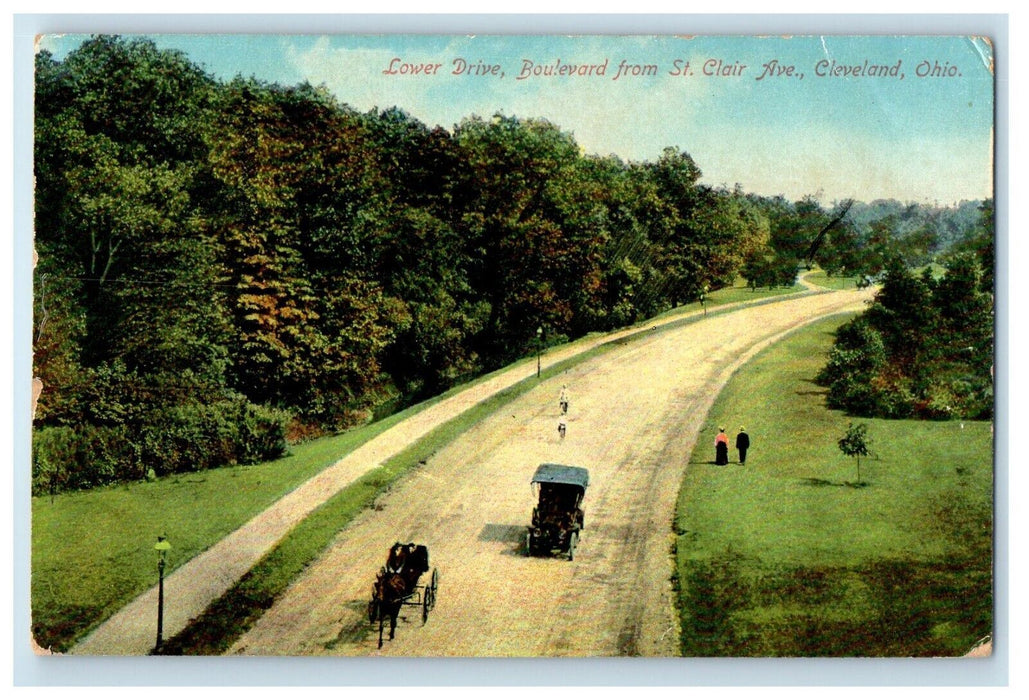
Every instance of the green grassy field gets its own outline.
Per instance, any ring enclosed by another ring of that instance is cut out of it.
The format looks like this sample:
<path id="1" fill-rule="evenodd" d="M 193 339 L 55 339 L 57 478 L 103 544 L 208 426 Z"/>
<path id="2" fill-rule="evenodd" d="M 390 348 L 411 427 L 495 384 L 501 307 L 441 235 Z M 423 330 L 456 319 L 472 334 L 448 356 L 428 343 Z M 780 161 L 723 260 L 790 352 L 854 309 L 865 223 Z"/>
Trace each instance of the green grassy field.
<path id="1" fill-rule="evenodd" d="M 63 652 L 106 618 L 157 582 L 156 555 L 152 548 L 158 535 L 166 535 L 174 547 L 168 554 L 169 573 L 245 523 L 290 490 L 404 418 L 496 374 L 492 373 L 382 420 L 341 434 L 293 446 L 288 457 L 258 465 L 229 467 L 135 483 L 32 499 L 31 601 L 33 634 L 39 645 Z M 204 619 L 202 629 L 191 630 L 190 641 L 180 643 L 181 650 L 220 648 L 240 627 L 227 618 L 238 616 L 241 621 L 271 599 L 315 554 L 331 540 L 326 526 L 334 532 L 412 466 L 409 456 L 432 449 L 441 439 L 448 440 L 483 416 L 477 410 L 425 438 L 383 472 L 377 470 L 333 499 L 290 535 L 304 541 L 298 544 L 288 538 Z M 742 300 L 757 300 L 796 291 L 792 289 L 752 292 L 744 288 L 728 288 L 711 294 L 707 304 L 709 310 Z M 606 350 L 603 346 L 544 372 L 545 377 Z M 701 306 L 695 303 L 664 314 L 686 314 Z M 527 389 L 527 385 L 497 397 L 502 402 Z M 494 411 L 498 404 L 491 400 L 484 408 Z M 586 343 L 592 336 L 574 342 Z"/>
<path id="2" fill-rule="evenodd" d="M 676 519 L 676 553 L 684 656 L 950 656 L 963 654 L 992 630 L 992 436 L 990 423 L 897 421 L 853 419 L 824 407 L 824 390 L 812 382 L 843 318 L 812 324 L 756 357 L 735 375 L 712 409 L 683 482 Z M 867 423 L 875 457 L 862 459 L 859 481 L 854 460 L 843 456 L 836 444 L 851 421 Z M 731 449 L 729 466 L 714 466 L 713 440 L 719 426 L 727 428 L 731 446 L 742 424 L 753 442 L 744 467 Z"/>
<path id="3" fill-rule="evenodd" d="M 852 290 L 856 288 L 858 277 L 842 277 L 836 276 L 830 277 L 822 270 L 817 268 L 807 274 L 806 279 L 813 284 L 826 288 L 840 290 L 848 289 Z"/>

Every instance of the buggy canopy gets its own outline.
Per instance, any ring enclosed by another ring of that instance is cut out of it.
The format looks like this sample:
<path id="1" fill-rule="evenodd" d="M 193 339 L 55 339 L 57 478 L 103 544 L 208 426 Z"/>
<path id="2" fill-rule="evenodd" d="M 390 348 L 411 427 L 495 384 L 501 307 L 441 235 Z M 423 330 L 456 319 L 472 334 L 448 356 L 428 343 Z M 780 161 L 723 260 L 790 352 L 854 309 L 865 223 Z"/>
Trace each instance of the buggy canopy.
<path id="1" fill-rule="evenodd" d="M 585 491 L 589 481 L 589 473 L 587 468 L 549 463 L 544 463 L 538 467 L 530 483 L 539 483 L 566 484 L 576 486 Z"/>

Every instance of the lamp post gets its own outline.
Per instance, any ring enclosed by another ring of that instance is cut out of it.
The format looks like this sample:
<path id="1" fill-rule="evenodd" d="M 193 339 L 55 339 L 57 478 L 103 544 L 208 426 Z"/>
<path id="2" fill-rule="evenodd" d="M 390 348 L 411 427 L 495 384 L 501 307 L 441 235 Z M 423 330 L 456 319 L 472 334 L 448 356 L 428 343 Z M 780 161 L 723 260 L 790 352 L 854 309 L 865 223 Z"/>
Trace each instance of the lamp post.
<path id="1" fill-rule="evenodd" d="M 537 378 L 540 378 L 541 372 L 541 363 L 542 341 L 542 337 L 543 331 L 542 326 L 538 326 L 536 330 L 537 338 Z"/>
<path id="2" fill-rule="evenodd" d="M 158 562 L 159 580 L 159 589 L 158 606 L 157 629 L 155 652 L 159 653 L 162 645 L 163 627 L 163 607 L 164 589 L 163 582 L 166 559 L 166 553 L 171 547 L 165 536 L 158 536 L 158 540 L 153 549 L 158 550 L 159 558 Z"/>

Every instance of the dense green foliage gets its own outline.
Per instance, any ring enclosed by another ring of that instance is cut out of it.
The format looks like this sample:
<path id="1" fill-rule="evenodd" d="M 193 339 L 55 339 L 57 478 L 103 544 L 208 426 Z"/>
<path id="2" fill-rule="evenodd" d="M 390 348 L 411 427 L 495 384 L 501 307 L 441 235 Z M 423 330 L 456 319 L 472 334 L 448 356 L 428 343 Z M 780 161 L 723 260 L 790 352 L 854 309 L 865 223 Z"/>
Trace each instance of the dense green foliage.
<path id="1" fill-rule="evenodd" d="M 731 379 L 712 408 L 684 477 L 675 524 L 676 572 L 684 656 L 865 657 L 952 656 L 964 654 L 993 630 L 993 494 L 992 425 L 988 422 L 867 419 L 863 441 L 870 454 L 862 459 L 856 484 L 854 462 L 837 444 L 853 422 L 839 411 L 826 410 L 824 391 L 811 391 L 813 379 L 841 321 L 838 317 L 810 324 L 758 355 Z M 713 466 L 708 440 L 720 425 L 734 426 L 744 421 L 752 442 L 745 465 Z"/>
<path id="2" fill-rule="evenodd" d="M 161 51 L 148 41 L 95 36 L 59 62 L 43 51 L 36 58 L 36 238 L 34 372 L 45 387 L 35 415 L 34 482 L 37 493 L 277 457 L 291 440 L 359 424 L 384 404 L 409 404 L 548 345 L 633 323 L 747 277 L 753 287 L 793 285 L 798 264 L 832 216 L 811 198 L 795 203 L 702 185 L 700 168 L 687 153 L 669 147 L 653 164 L 584 155 L 572 136 L 544 119 L 469 116 L 450 131 L 427 127 L 395 107 L 359 114 L 318 87 L 269 85 L 249 78 L 218 83 L 175 51 Z M 841 224 L 820 248 L 824 260 L 857 245 Z"/>
<path id="3" fill-rule="evenodd" d="M 888 265 L 883 284 L 869 310 L 840 329 L 827 363 L 818 376 L 819 382 L 829 388 L 827 404 L 855 415 L 894 418 L 913 417 L 935 419 L 987 419 L 993 416 L 993 288 L 984 288 L 985 271 L 973 253 L 961 253 L 952 257 L 943 276 L 937 281 L 928 269 L 918 277 L 895 258 Z"/>

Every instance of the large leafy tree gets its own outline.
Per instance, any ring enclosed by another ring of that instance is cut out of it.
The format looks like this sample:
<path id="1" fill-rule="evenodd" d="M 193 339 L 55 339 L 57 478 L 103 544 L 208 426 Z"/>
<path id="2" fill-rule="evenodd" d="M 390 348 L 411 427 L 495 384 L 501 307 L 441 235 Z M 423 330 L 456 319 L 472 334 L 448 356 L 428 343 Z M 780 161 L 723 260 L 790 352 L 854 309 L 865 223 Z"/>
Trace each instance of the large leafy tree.
<path id="1" fill-rule="evenodd" d="M 603 158 L 594 156 L 584 158 L 580 165 L 584 176 L 593 184 L 598 200 L 603 203 L 601 224 L 606 233 L 601 262 L 601 306 L 595 319 L 596 327 L 608 329 L 627 325 L 653 314 L 663 302 L 654 267 L 656 247 L 651 238 L 652 213 L 661 208 L 660 197 L 656 186 L 640 164 L 627 164 L 613 156 Z"/>
<path id="2" fill-rule="evenodd" d="M 843 219 L 826 234 L 825 243 L 819 250 L 815 258 L 818 264 L 830 275 L 852 276 L 862 272 L 861 263 L 861 247 L 859 233 L 854 225 L 849 220 Z"/>
<path id="3" fill-rule="evenodd" d="M 231 344 L 236 386 L 257 402 L 284 400 L 285 386 L 296 381 L 303 368 L 297 355 L 301 347 L 311 347 L 316 296 L 307 279 L 300 276 L 302 262 L 295 246 L 298 220 L 295 197 L 301 172 L 304 144 L 301 133 L 291 124 L 276 91 L 250 82 L 237 81 L 226 90 L 211 154 L 212 173 L 219 185 L 214 198 L 218 208 L 212 217 L 212 233 L 220 243 L 228 308 L 232 315 L 234 334 Z"/>
<path id="4" fill-rule="evenodd" d="M 593 186 L 583 177 L 578 146 L 570 136 L 545 120 L 526 120 L 498 115 L 488 121 L 477 118 L 466 119 L 457 127 L 455 138 L 468 155 L 467 179 L 462 183 L 474 193 L 460 223 L 460 230 L 470 248 L 469 281 L 489 305 L 489 317 L 479 345 L 484 354 L 495 361 L 528 351 L 536 340 L 536 329 L 543 326 L 548 334 L 582 333 L 601 293 L 600 252 L 605 236 L 600 208 L 593 197 Z"/>
<path id="5" fill-rule="evenodd" d="M 307 86 L 289 90 L 238 79 L 225 88 L 211 159 L 218 210 L 211 223 L 220 242 L 227 294 L 226 302 L 233 319 L 234 336 L 230 345 L 235 362 L 233 377 L 236 386 L 254 400 L 286 406 L 328 422 L 343 419 L 349 411 L 360 407 L 381 381 L 380 355 L 392 337 L 395 311 L 374 276 L 374 231 L 363 223 L 374 186 L 374 166 L 362 128 L 356 118 Z"/>
<path id="6" fill-rule="evenodd" d="M 770 241 L 778 256 L 783 259 L 792 261 L 795 266 L 806 261 L 806 255 L 815 241 L 819 233 L 830 220 L 828 215 L 815 197 L 809 195 L 796 202 L 790 202 L 781 196 L 768 201 L 768 212 L 770 223 Z"/>
<path id="7" fill-rule="evenodd" d="M 953 397 L 945 402 L 953 405 L 964 404 L 965 415 L 989 415 L 993 396 L 994 332 L 993 298 L 991 293 L 983 289 L 983 279 L 987 274 L 973 253 L 965 253 L 954 257 L 949 263 L 946 273 L 932 289 L 932 304 L 938 311 L 938 330 L 934 335 L 934 361 L 933 390 L 938 394 L 947 394 Z"/>
<path id="8" fill-rule="evenodd" d="M 702 172 L 689 154 L 674 148 L 666 148 L 657 162 L 647 166 L 647 175 L 655 185 L 658 195 L 647 217 L 652 239 L 656 245 L 654 266 L 659 276 L 662 294 L 674 306 L 698 298 L 708 276 L 700 249 L 700 243 L 693 234 L 690 218 L 699 202 L 698 182 Z"/>
<path id="9" fill-rule="evenodd" d="M 471 339 L 483 330 L 489 307 L 479 299 L 468 280 L 469 249 L 457 231 L 460 215 L 468 205 L 469 189 L 460 185 L 465 172 L 465 154 L 448 132 L 438 127 L 431 129 L 396 108 L 364 115 L 381 175 L 376 208 L 366 210 L 363 220 L 367 229 L 373 232 L 373 266 L 375 275 L 402 314 L 397 334 L 384 355 L 384 366 L 401 392 L 413 396 L 427 395 L 449 387 L 456 379 L 477 370 L 478 359 L 471 347 Z"/>
<path id="10" fill-rule="evenodd" d="M 700 187 L 698 194 L 698 204 L 693 209 L 690 222 L 694 242 L 692 253 L 700 262 L 703 268 L 701 279 L 702 286 L 712 289 L 732 284 L 747 259 L 766 250 L 769 239 L 769 226 L 767 218 L 750 203 L 738 188 L 733 191 Z"/>
<path id="11" fill-rule="evenodd" d="M 229 316 L 221 299 L 219 246 L 208 225 L 207 155 L 216 106 L 217 84 L 177 52 L 157 50 L 151 42 L 96 36 L 59 63 L 44 52 L 37 57 L 35 168 L 37 196 L 35 245 L 39 256 L 35 292 L 36 325 L 34 371 L 44 384 L 34 435 L 34 479 L 48 488 L 81 487 L 146 475 L 264 458 L 281 452 L 284 417 L 266 414 L 227 389 Z"/>
<path id="12" fill-rule="evenodd" d="M 891 257 L 887 262 L 885 277 L 882 288 L 867 313 L 870 322 L 879 330 L 887 350 L 894 364 L 908 375 L 920 374 L 930 348 L 932 331 L 938 326 L 938 311 L 931 302 L 932 291 L 926 280 L 915 275 L 907 268 L 899 257 Z"/>
<path id="13" fill-rule="evenodd" d="M 37 308 L 39 342 L 50 350 L 37 358 L 37 372 L 45 381 L 55 374 L 46 364 L 52 356 L 66 369 L 78 364 L 80 378 L 99 367 L 117 367 L 153 404 L 221 386 L 227 358 L 224 349 L 225 318 L 212 291 L 216 273 L 214 247 L 202 228 L 203 214 L 194 184 L 204 159 L 214 82 L 178 53 L 159 51 L 149 42 L 97 36 L 59 64 L 43 51 L 37 58 L 36 127 L 36 175 L 37 191 L 36 244 L 39 257 L 36 305 L 51 304 L 48 309 Z M 59 331 L 65 335 L 57 342 L 45 334 Z M 60 303 L 50 293 L 61 290 Z"/>

